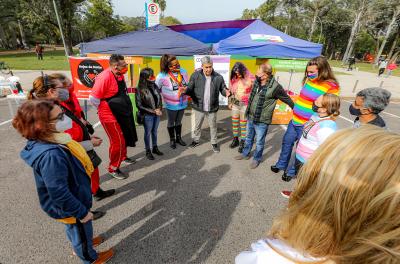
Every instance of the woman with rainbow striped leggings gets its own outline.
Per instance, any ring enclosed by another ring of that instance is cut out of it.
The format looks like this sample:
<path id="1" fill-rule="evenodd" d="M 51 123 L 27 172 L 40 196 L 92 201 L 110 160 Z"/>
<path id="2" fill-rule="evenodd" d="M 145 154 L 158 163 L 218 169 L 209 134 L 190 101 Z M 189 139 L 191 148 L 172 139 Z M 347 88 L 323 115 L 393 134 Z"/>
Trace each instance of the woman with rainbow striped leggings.
<path id="1" fill-rule="evenodd" d="M 245 113 L 248 103 L 249 96 L 251 92 L 254 81 L 254 75 L 252 75 L 242 62 L 237 62 L 233 67 L 231 73 L 230 87 L 231 95 L 229 104 L 229 108 L 232 109 L 232 118 L 233 140 L 229 148 L 234 148 L 239 146 L 238 152 L 241 153 L 244 147 L 246 136 L 246 132 L 247 120 L 245 116 Z M 238 141 L 240 136 L 240 142 Z"/>

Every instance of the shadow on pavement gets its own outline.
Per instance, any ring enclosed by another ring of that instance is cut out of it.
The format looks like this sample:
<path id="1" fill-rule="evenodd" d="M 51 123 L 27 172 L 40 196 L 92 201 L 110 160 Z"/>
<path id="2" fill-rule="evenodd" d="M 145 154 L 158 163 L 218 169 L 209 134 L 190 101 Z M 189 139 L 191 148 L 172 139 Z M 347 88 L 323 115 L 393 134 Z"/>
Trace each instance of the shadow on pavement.
<path id="1" fill-rule="evenodd" d="M 155 191 L 155 198 L 152 203 L 145 206 L 135 213 L 110 228 L 103 236 L 109 238 L 124 231 L 133 225 L 140 225 L 137 229 L 114 247 L 116 254 L 113 259 L 113 263 L 201 263 L 205 261 L 222 237 L 241 198 L 240 191 L 226 193 L 219 197 L 211 194 L 231 167 L 225 163 L 210 169 L 206 167 L 206 159 L 209 155 L 208 151 L 201 155 L 192 154 L 177 158 L 176 162 L 165 166 L 145 175 L 140 179 L 125 185 L 118 189 L 118 192 L 125 194 L 101 207 L 97 210 L 109 210 L 148 192 Z"/>

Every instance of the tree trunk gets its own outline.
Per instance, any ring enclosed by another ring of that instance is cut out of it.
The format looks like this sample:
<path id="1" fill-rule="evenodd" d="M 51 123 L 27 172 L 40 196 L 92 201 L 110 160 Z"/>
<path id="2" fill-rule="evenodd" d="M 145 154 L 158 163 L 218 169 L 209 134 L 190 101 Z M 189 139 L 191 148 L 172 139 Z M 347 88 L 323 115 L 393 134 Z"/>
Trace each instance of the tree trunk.
<path id="1" fill-rule="evenodd" d="M 19 19 L 18 21 L 18 25 L 21 37 L 23 47 L 26 48 L 28 48 L 28 46 L 26 42 L 26 37 L 21 23 Z"/>
<path id="2" fill-rule="evenodd" d="M 315 30 L 315 27 L 318 13 L 318 9 L 316 10 L 315 10 L 312 23 L 311 26 L 310 35 L 309 33 L 308 41 L 311 41 L 313 34 Z"/>
<path id="3" fill-rule="evenodd" d="M 396 7 L 396 8 L 394 11 L 394 13 L 391 21 L 388 27 L 383 41 L 377 55 L 375 59 L 375 63 L 377 63 L 382 53 L 388 39 L 394 26 L 396 22 L 396 20 L 400 13 L 400 7 Z"/>
<path id="4" fill-rule="evenodd" d="M 361 17 L 363 13 L 363 9 L 365 8 L 362 8 L 356 15 L 356 16 L 353 27 L 352 28 L 351 34 L 349 38 L 345 53 L 342 60 L 342 63 L 345 63 L 348 59 L 350 55 L 350 49 L 353 44 L 355 36 L 356 36 Z"/>
<path id="5" fill-rule="evenodd" d="M 11 24 L 10 22 L 9 26 L 10 40 L 11 47 L 14 49 L 16 49 L 18 45 L 17 37 L 15 31 L 15 29 L 12 22 Z"/>
<path id="6" fill-rule="evenodd" d="M 7 41 L 5 33 L 3 28 L 0 22 L 0 47 L 7 48 L 5 49 L 9 48 L 7 44 Z"/>
<path id="7" fill-rule="evenodd" d="M 399 29 L 395 38 L 393 41 L 391 48 L 388 54 L 388 57 L 390 60 L 396 47 L 399 39 L 400 39 L 400 29 Z"/>

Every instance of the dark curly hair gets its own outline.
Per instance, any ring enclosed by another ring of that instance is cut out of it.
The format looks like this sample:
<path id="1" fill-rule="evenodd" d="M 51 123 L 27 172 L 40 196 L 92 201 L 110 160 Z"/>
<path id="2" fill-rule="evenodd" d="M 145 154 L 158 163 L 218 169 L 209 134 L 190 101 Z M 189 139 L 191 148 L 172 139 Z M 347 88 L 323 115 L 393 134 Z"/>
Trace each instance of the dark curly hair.
<path id="1" fill-rule="evenodd" d="M 236 72 L 238 72 L 243 78 L 245 77 L 248 70 L 247 69 L 244 64 L 240 62 L 236 62 L 232 68 L 231 73 L 230 80 L 234 80 L 232 79 L 236 78 Z"/>

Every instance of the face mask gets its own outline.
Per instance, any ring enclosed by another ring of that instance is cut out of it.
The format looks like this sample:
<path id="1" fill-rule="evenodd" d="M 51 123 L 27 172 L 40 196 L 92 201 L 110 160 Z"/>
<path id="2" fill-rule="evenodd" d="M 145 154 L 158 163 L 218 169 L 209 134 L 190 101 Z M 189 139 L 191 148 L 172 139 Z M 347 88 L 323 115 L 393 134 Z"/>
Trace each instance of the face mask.
<path id="1" fill-rule="evenodd" d="M 67 130 L 72 128 L 72 119 L 67 116 L 64 115 L 64 118 L 61 120 L 57 120 L 57 121 L 55 126 L 57 131 L 62 132 L 66 131 Z"/>
<path id="2" fill-rule="evenodd" d="M 352 104 L 351 106 L 350 104 L 349 109 L 350 114 L 355 116 L 359 116 L 363 115 L 360 110 L 361 109 L 356 109 Z"/>
<path id="3" fill-rule="evenodd" d="M 120 76 L 121 75 L 124 75 L 126 72 L 127 74 L 128 68 L 126 67 L 122 69 L 119 71 Z"/>
<path id="4" fill-rule="evenodd" d="M 318 72 L 311 74 L 307 74 L 307 77 L 311 80 L 316 79 L 318 76 Z"/>
<path id="5" fill-rule="evenodd" d="M 318 109 L 321 108 L 316 105 L 315 104 L 313 101 L 312 108 L 313 112 L 314 112 L 318 113 Z"/>
<path id="6" fill-rule="evenodd" d="M 261 77 L 257 76 L 256 75 L 256 79 L 258 83 L 261 83 L 262 79 L 261 81 Z"/>
<path id="7" fill-rule="evenodd" d="M 69 91 L 66 89 L 58 89 L 58 99 L 61 101 L 67 101 L 69 98 Z"/>

